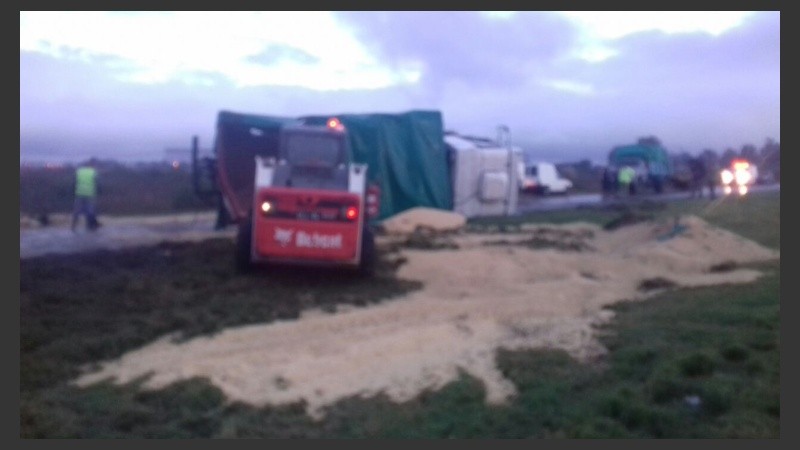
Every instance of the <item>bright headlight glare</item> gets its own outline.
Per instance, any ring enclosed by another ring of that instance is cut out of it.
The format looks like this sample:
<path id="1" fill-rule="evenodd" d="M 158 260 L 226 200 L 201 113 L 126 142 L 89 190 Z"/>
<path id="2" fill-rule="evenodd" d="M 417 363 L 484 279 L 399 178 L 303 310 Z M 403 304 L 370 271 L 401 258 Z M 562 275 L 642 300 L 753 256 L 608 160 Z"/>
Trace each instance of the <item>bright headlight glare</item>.
<path id="1" fill-rule="evenodd" d="M 263 213 L 269 213 L 272 209 L 272 204 L 268 201 L 263 201 L 261 205 L 261 209 Z"/>
<path id="2" fill-rule="evenodd" d="M 736 178 L 737 184 L 743 185 L 749 183 L 750 179 L 751 179 L 751 175 L 748 171 L 744 170 L 740 170 L 736 172 Z"/>
<path id="3" fill-rule="evenodd" d="M 729 184 L 733 181 L 734 177 L 732 172 L 726 169 L 727 170 L 722 170 L 720 174 L 722 183 L 728 185 Z"/>

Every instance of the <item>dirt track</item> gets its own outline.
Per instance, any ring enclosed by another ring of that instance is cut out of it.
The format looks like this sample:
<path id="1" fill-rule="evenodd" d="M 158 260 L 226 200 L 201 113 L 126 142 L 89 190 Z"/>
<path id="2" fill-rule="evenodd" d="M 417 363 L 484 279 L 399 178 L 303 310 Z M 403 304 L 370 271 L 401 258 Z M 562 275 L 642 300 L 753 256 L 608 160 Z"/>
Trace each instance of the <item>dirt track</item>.
<path id="1" fill-rule="evenodd" d="M 457 378 L 461 370 L 485 382 L 488 402 L 501 402 L 516 393 L 513 385 L 496 369 L 494 358 L 497 348 L 517 349 L 550 347 L 564 349 L 578 359 L 590 359 L 605 352 L 594 336 L 593 326 L 611 318 L 606 306 L 619 300 L 644 298 L 652 292 L 639 289 L 647 280 L 682 286 L 752 282 L 760 273 L 736 267 L 740 263 L 779 258 L 779 253 L 715 228 L 694 217 L 684 217 L 677 229 L 674 223 L 643 223 L 608 232 L 589 224 L 523 228 L 517 233 L 489 234 L 459 233 L 442 238 L 451 249 L 428 250 L 404 248 L 399 255 L 407 259 L 397 276 L 422 281 L 425 287 L 399 300 L 357 309 L 340 309 L 332 313 L 308 310 L 300 319 L 228 329 L 212 337 L 204 337 L 177 344 L 167 336 L 75 380 L 81 386 L 111 377 L 122 383 L 150 373 L 147 386 L 154 388 L 195 376 L 207 377 L 232 399 L 258 405 L 306 402 L 308 414 L 322 418 L 326 406 L 348 396 L 371 396 L 383 392 L 396 401 L 409 399 L 426 389 L 436 389 Z M 391 247 L 393 238 L 383 237 L 379 243 L 382 248 Z M 549 248 L 530 248 L 530 243 L 550 243 Z"/>

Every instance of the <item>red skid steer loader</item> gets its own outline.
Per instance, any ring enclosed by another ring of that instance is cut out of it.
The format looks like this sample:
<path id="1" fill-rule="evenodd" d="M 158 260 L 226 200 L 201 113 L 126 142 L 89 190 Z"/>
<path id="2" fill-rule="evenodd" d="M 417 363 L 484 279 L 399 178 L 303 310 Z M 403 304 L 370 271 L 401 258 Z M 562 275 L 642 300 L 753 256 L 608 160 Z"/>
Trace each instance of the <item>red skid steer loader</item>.
<path id="1" fill-rule="evenodd" d="M 216 187 L 234 222 L 238 224 L 235 261 L 238 271 L 246 272 L 259 265 L 272 264 L 312 265 L 351 268 L 365 274 L 371 274 L 376 260 L 374 238 L 367 220 L 378 213 L 376 187 L 367 188 L 367 165 L 349 161 L 347 129 L 335 118 L 329 119 L 325 125 L 306 125 L 302 121 L 283 124 L 267 131 L 240 121 L 237 115 L 222 113 L 217 138 Z"/>

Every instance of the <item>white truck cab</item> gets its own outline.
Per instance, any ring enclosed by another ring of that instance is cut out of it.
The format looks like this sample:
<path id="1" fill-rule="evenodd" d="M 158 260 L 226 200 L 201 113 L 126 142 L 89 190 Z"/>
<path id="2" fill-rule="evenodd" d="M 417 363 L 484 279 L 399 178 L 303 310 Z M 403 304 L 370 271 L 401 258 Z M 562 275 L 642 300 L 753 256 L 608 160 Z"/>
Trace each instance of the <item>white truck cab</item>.
<path id="1" fill-rule="evenodd" d="M 572 181 L 561 176 L 553 163 L 545 162 L 539 162 L 526 165 L 524 173 L 523 189 L 527 191 L 532 191 L 542 195 L 551 194 L 566 194 L 573 186 Z"/>
<path id="2" fill-rule="evenodd" d="M 524 192 L 536 192 L 536 179 L 528 175 L 527 166 L 522 160 L 517 163 L 517 175 L 518 185 L 519 191 Z"/>

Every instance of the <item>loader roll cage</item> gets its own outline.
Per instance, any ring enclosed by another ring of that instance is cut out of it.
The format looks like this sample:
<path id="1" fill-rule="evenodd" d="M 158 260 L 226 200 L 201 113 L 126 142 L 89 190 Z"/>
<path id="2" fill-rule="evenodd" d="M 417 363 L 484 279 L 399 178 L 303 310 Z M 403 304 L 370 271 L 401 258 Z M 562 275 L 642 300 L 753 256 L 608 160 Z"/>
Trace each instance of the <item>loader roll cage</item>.
<path id="1" fill-rule="evenodd" d="M 338 132 L 333 132 L 328 128 L 312 127 L 288 127 L 281 132 L 279 151 L 279 158 L 275 177 L 274 186 L 278 186 L 339 191 L 348 191 L 348 170 L 346 165 L 347 155 L 345 134 Z"/>

